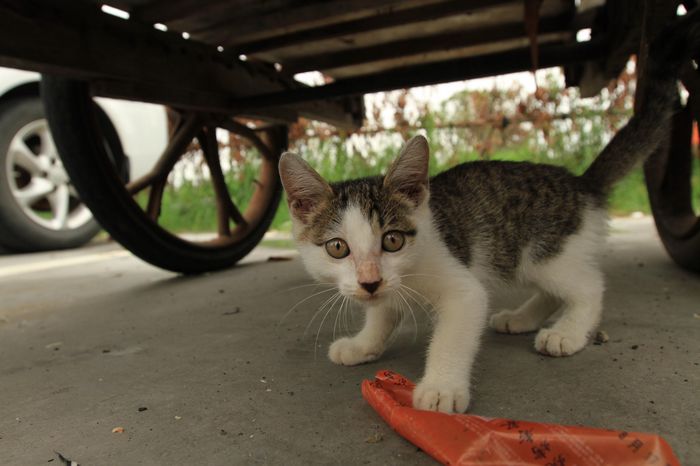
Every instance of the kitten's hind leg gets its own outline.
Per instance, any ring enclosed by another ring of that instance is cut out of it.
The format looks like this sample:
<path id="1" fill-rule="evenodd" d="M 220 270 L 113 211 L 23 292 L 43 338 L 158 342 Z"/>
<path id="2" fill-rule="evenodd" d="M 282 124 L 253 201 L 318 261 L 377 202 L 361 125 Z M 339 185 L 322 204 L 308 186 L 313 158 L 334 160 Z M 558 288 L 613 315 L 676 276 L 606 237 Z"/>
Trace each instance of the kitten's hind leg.
<path id="1" fill-rule="evenodd" d="M 590 335 L 598 324 L 602 313 L 602 301 L 604 287 L 602 273 L 595 265 L 583 263 L 575 265 L 568 265 L 572 268 L 566 273 L 549 273 L 546 281 L 551 288 L 549 291 L 558 293 L 563 302 L 561 317 L 550 328 L 546 328 L 539 331 L 535 339 L 535 347 L 538 352 L 552 356 L 567 356 L 575 353 L 584 348 L 588 341 Z"/>
<path id="2" fill-rule="evenodd" d="M 398 321 L 397 315 L 392 309 L 382 306 L 373 306 L 366 309 L 364 326 L 360 332 L 353 337 L 342 337 L 331 344 L 328 355 L 333 363 L 349 366 L 360 364 L 378 359 L 385 350 L 386 342 L 393 331 Z"/>
<path id="3" fill-rule="evenodd" d="M 491 316 L 490 321 L 490 327 L 500 333 L 516 334 L 530 332 L 539 329 L 543 322 L 556 311 L 560 301 L 548 294 L 542 291 L 537 291 L 532 297 L 515 310 L 503 310 Z"/>

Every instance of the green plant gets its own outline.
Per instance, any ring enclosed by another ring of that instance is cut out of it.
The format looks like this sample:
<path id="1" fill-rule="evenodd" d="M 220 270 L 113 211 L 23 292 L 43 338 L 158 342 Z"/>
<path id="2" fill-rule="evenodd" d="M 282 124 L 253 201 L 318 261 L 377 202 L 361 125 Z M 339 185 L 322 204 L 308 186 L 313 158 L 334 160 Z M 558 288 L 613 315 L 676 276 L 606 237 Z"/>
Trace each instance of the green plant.
<path id="1" fill-rule="evenodd" d="M 341 132 L 321 123 L 302 120 L 291 127 L 292 150 L 299 152 L 325 179 L 335 181 L 376 175 L 386 171 L 405 139 L 419 132 L 429 137 L 431 152 L 431 176 L 460 163 L 482 159 L 524 161 L 560 165 L 579 175 L 585 170 L 612 136 L 632 114 L 633 69 L 626 69 L 617 81 L 592 99 L 581 99 L 576 89 L 564 87 L 560 79 L 551 73 L 540 79 L 541 87 L 533 94 L 526 93 L 517 84 L 510 88 L 458 93 L 435 109 L 422 102 L 418 102 L 406 91 L 397 91 L 376 96 L 368 105 L 368 121 L 365 127 L 353 134 Z M 205 175 L 195 155 L 188 159 L 196 175 L 166 189 L 159 223 L 174 231 L 214 231 L 216 226 L 214 194 L 209 183 L 201 183 L 200 178 Z M 228 140 L 231 165 L 225 172 L 232 198 L 240 208 L 246 205 L 253 186 L 259 155 L 235 137 Z M 637 169 L 615 187 L 610 199 L 611 214 L 627 214 L 635 211 L 650 212 L 641 169 Z M 272 229 L 290 231 L 291 222 L 284 199 L 272 223 Z M 694 186 L 700 186 L 700 166 L 694 165 Z M 693 202 L 700 209 L 700 190 L 695 189 Z M 393 122 L 387 125 L 382 113 L 393 113 Z"/>

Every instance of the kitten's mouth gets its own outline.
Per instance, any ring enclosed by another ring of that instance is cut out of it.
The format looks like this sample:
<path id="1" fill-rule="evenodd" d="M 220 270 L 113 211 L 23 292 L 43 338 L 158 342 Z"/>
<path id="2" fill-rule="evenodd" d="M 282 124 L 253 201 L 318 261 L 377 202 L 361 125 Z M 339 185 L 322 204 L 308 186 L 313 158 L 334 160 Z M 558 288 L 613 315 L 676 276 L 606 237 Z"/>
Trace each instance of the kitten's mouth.
<path id="1" fill-rule="evenodd" d="M 366 302 L 370 302 L 379 300 L 385 296 L 384 290 L 371 294 L 367 293 L 355 293 L 354 296 L 358 300 Z"/>

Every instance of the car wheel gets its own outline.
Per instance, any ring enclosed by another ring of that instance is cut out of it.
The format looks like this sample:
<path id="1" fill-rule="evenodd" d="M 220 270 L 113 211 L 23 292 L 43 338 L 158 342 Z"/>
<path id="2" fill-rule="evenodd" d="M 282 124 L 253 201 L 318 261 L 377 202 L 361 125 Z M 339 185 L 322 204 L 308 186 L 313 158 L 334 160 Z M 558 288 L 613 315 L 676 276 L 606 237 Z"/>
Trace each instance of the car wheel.
<path id="1" fill-rule="evenodd" d="M 91 240 L 100 229 L 88 208 L 81 202 L 64 168 L 51 136 L 41 100 L 37 97 L 10 100 L 0 106 L 0 244 L 10 250 L 25 252 L 77 247 Z M 108 145 L 113 153 L 123 159 L 122 149 L 115 132 L 111 127 L 113 135 Z"/>

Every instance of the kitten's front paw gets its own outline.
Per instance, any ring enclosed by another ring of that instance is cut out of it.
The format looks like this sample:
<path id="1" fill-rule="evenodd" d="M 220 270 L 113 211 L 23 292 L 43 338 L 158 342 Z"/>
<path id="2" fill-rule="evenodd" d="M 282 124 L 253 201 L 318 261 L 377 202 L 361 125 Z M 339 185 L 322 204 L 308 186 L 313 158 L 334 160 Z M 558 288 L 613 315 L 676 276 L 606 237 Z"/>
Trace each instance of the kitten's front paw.
<path id="1" fill-rule="evenodd" d="M 535 339 L 535 347 L 538 352 L 546 355 L 558 357 L 571 355 L 583 349 L 588 341 L 585 335 L 581 336 L 571 333 L 571 334 L 551 329 L 541 329 L 538 333 Z"/>
<path id="2" fill-rule="evenodd" d="M 534 322 L 526 315 L 509 310 L 503 310 L 491 316 L 489 323 L 491 328 L 497 332 L 501 333 L 514 334 L 524 333 L 536 330 L 539 326 L 539 322 Z"/>
<path id="3" fill-rule="evenodd" d="M 429 381 L 421 381 L 415 388 L 413 394 L 413 407 L 417 409 L 432 411 L 438 411 L 446 413 L 462 413 L 466 411 L 468 407 L 470 399 L 469 390 L 467 384 L 448 384 L 432 383 Z"/>
<path id="4" fill-rule="evenodd" d="M 328 355 L 331 361 L 337 364 L 349 366 L 356 365 L 376 360 L 381 354 L 381 350 L 376 348 L 371 348 L 354 338 L 349 338 L 345 337 L 337 340 L 330 346 Z"/>

